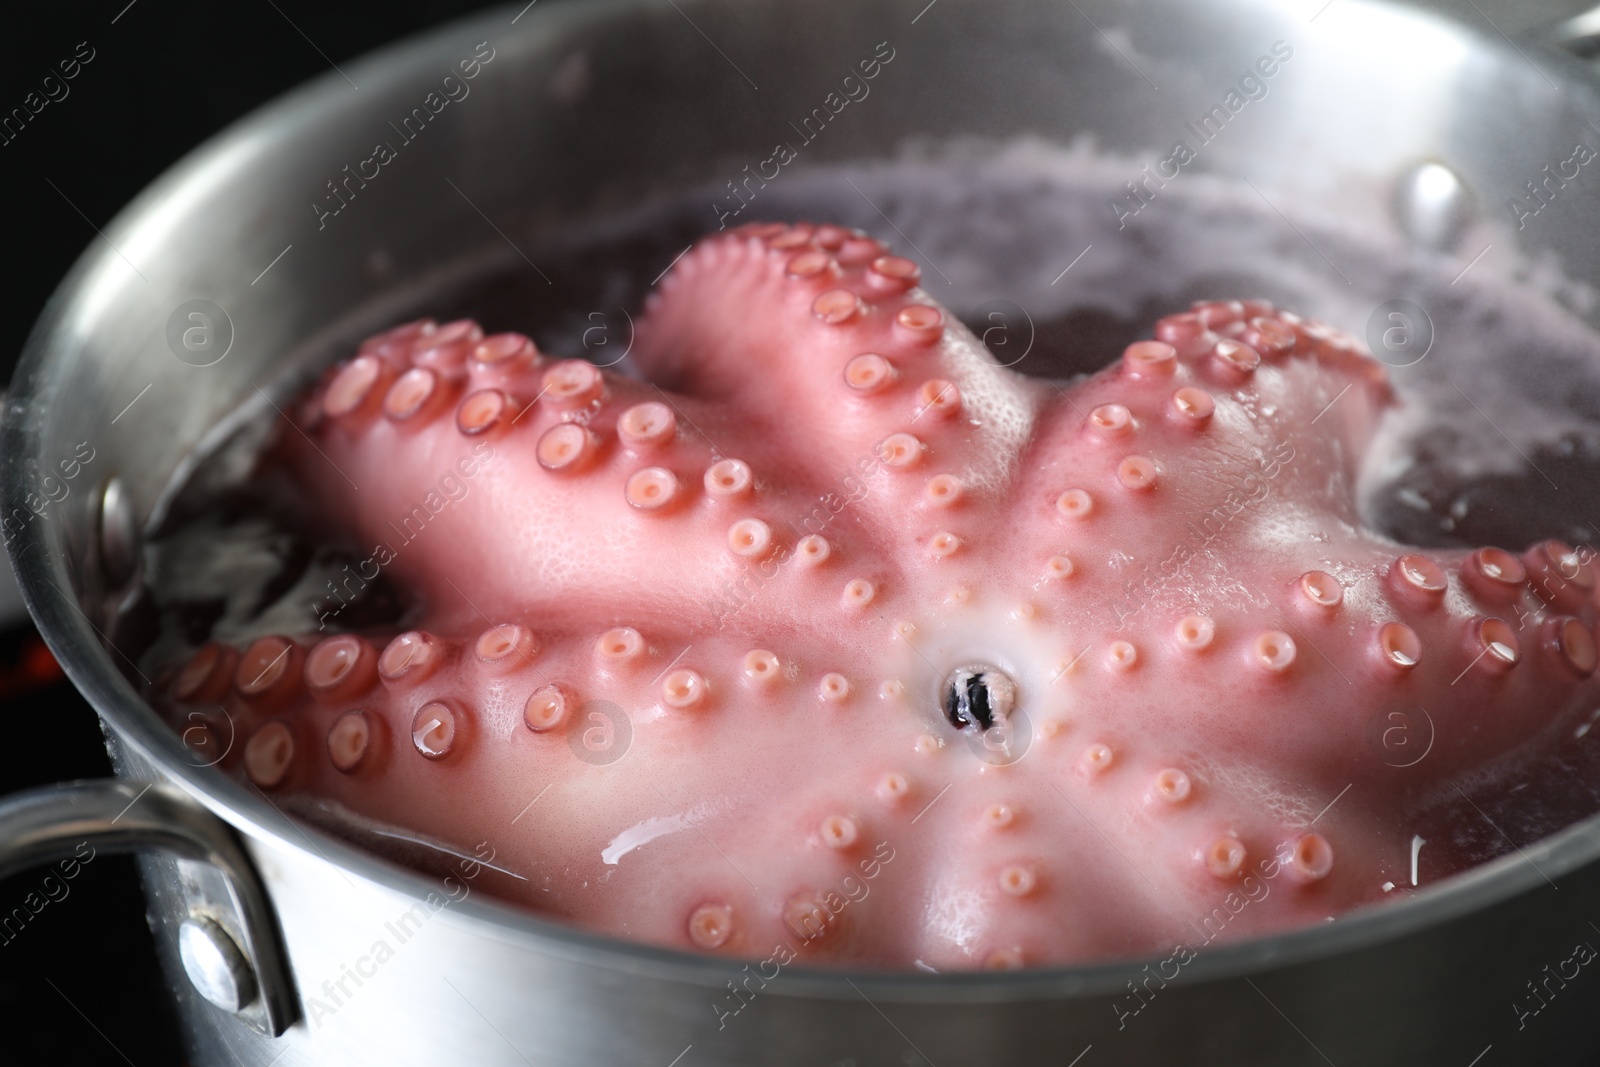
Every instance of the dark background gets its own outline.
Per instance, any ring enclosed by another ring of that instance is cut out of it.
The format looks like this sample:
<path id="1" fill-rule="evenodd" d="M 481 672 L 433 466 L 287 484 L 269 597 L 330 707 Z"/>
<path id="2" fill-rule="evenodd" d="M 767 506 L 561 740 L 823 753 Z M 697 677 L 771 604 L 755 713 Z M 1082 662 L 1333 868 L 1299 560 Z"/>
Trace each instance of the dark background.
<path id="1" fill-rule="evenodd" d="M 338 62 L 489 4 L 392 1 L 379 6 L 288 0 L 74 2 L 8 4 L 0 37 L 0 114 L 8 114 L 85 41 L 95 55 L 67 85 L 68 95 L 45 106 L 0 153 L 5 249 L 12 259 L 0 297 L 0 382 L 8 382 L 31 324 L 70 265 L 123 206 L 174 161 L 248 111 Z M 14 1065 L 128 1064 L 157 1067 L 185 1062 L 162 977 L 157 968 L 133 863 L 126 858 L 102 856 L 81 869 L 63 898 L 45 905 L 12 941 L 0 941 L 0 1064 Z M 0 794 L 66 779 L 110 774 L 95 714 L 63 679 L 30 626 L 0 616 Z M 0 916 L 40 889 L 45 870 L 0 881 Z"/>
<path id="2" fill-rule="evenodd" d="M 0 294 L 0 382 L 8 381 L 25 337 L 57 282 L 113 216 L 167 166 L 238 117 L 309 77 L 383 44 L 491 4 L 395 0 L 379 5 L 283 0 L 58 2 L 8 5 L 0 34 L 0 114 L 8 114 L 85 41 L 95 51 L 62 100 L 48 104 L 10 144 L 0 144 L 0 173 L 6 250 L 13 259 Z M 13 941 L 0 943 L 0 1064 L 127 1064 L 156 1067 L 184 1062 L 163 980 L 156 966 L 133 865 L 125 858 L 103 856 L 82 869 L 66 897 L 44 906 Z M 63 679 L 31 628 L 9 615 L 0 596 L 0 794 L 61 780 L 108 775 L 110 771 L 94 714 Z M 1512 35 L 1583 8 L 1582 0 L 1457 0 L 1436 4 L 1469 21 L 1486 15 Z M 7 914 L 42 884 L 42 870 L 0 882 L 0 915 Z"/>

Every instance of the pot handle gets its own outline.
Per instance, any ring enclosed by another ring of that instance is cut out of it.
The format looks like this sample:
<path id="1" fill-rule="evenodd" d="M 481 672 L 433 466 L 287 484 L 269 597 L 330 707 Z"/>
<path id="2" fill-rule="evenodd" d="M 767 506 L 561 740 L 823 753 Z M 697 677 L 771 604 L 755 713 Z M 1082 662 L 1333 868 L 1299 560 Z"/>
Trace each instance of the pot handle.
<path id="1" fill-rule="evenodd" d="M 0 879 L 43 864 L 83 858 L 81 847 L 121 854 L 151 849 L 190 863 L 196 878 L 184 878 L 191 911 L 179 927 L 179 955 L 192 984 L 205 999 L 231 1012 L 256 1031 L 273 1038 L 283 1033 L 299 1014 L 273 911 L 249 859 L 230 826 L 176 787 L 163 783 L 107 779 L 60 783 L 0 798 Z"/>

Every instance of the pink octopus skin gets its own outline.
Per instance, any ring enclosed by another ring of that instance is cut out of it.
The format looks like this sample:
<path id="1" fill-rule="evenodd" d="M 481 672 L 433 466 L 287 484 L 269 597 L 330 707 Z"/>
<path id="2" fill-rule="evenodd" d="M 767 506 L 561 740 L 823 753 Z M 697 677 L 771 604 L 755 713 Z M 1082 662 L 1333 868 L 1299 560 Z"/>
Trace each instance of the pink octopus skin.
<path id="1" fill-rule="evenodd" d="M 370 340 L 312 393 L 281 448 L 332 523 L 354 534 L 426 607 L 416 633 L 287 634 L 241 650 L 207 646 L 166 680 L 157 698 L 175 714 L 221 706 L 242 737 L 225 764 L 263 790 L 324 800 L 496 860 L 480 882 L 500 896 L 623 937 L 744 958 L 770 957 L 781 944 L 810 963 L 941 969 L 1053 964 L 1138 954 L 1219 935 L 1229 939 L 1320 921 L 1410 885 L 1411 842 L 1399 815 L 1469 771 L 1539 739 L 1595 699 L 1595 579 L 1586 556 L 1553 541 L 1526 553 L 1409 550 L 1362 525 L 1352 487 L 1375 424 L 1395 402 L 1382 367 L 1346 336 L 1259 302 L 1215 302 L 1164 319 L 1118 363 L 1069 388 L 1016 375 L 917 286 L 917 267 L 856 232 L 771 223 L 702 240 L 651 295 L 631 356 L 647 382 L 544 356 L 519 334 L 484 338 L 476 323 L 414 323 Z M 985 760 L 941 708 L 945 676 L 969 662 L 998 667 L 1012 679 L 1020 759 Z M 1377 744 L 1392 706 L 1426 708 L 1435 732 L 1425 758 L 1402 768 Z M 579 756 L 609 743 L 600 708 L 621 709 L 630 738 L 614 762 Z"/>

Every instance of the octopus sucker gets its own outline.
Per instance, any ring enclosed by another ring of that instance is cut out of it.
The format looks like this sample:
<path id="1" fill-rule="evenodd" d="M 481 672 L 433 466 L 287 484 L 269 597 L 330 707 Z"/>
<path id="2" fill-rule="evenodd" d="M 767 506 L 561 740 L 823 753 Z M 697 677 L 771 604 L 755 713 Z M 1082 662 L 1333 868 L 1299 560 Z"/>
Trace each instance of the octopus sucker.
<path id="1" fill-rule="evenodd" d="M 678 259 L 644 303 L 625 375 L 488 323 L 417 319 L 368 338 L 291 405 L 298 421 L 262 454 L 303 488 L 321 523 L 356 543 L 391 546 L 382 568 L 411 606 L 384 625 L 341 616 L 194 642 L 152 671 L 151 699 L 193 746 L 229 747 L 219 766 L 275 798 L 303 797 L 469 850 L 482 841 L 497 857 L 477 888 L 590 928 L 688 951 L 748 957 L 783 939 L 819 965 L 1011 969 L 1170 950 L 1186 919 L 1273 881 L 1227 924 L 1226 939 L 1294 928 L 1383 900 L 1433 799 L 1517 757 L 1548 755 L 1600 699 L 1599 592 L 1593 551 L 1561 540 L 1451 550 L 1398 544 L 1365 520 L 1355 490 L 1380 428 L 1401 406 L 1384 367 L 1339 330 L 1256 299 L 1208 300 L 1161 318 L 1101 373 L 1063 384 L 1025 377 L 1003 364 L 923 285 L 919 266 L 870 236 L 836 225 L 761 223 L 704 238 Z M 1426 707 L 1439 742 L 1411 763 L 1383 748 L 1390 714 Z M 1430 835 L 1438 870 L 1467 864 Z"/>

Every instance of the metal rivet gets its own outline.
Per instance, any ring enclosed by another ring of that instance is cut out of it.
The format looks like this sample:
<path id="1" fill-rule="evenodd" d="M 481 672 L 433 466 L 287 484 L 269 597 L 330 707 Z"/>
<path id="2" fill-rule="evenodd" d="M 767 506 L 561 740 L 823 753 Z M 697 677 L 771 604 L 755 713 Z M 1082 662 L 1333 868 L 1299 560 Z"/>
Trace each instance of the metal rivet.
<path id="1" fill-rule="evenodd" d="M 201 917 L 190 917 L 183 922 L 179 931 L 179 954 L 186 973 L 197 992 L 213 1005 L 231 1013 L 239 1012 L 256 998 L 257 984 L 250 964 L 231 937 L 214 921 Z"/>
<path id="2" fill-rule="evenodd" d="M 106 484 L 102 494 L 99 528 L 101 556 L 105 580 L 111 588 L 122 588 L 133 575 L 136 567 L 138 550 L 138 532 L 134 517 L 132 497 L 120 476 L 113 476 Z"/>
<path id="3" fill-rule="evenodd" d="M 1460 177 L 1449 167 L 1430 160 L 1416 166 L 1404 174 L 1397 183 L 1394 205 L 1398 227 L 1415 243 L 1433 251 L 1450 252 L 1459 243 L 1474 215 L 1473 198 Z"/>

